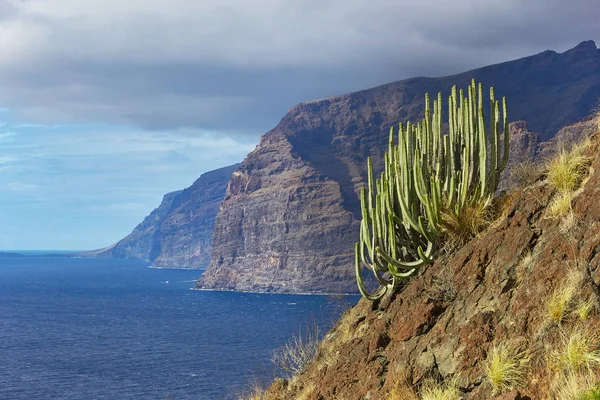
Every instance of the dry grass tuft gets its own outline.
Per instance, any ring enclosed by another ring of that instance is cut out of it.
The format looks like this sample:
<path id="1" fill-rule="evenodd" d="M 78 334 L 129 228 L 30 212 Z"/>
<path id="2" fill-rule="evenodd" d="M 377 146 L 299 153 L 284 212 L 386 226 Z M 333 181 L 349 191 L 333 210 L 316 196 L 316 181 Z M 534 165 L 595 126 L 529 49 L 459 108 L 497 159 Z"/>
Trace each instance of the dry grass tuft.
<path id="1" fill-rule="evenodd" d="M 547 163 L 547 176 L 549 181 L 559 192 L 566 191 L 570 192 L 574 191 L 587 175 L 592 158 L 583 154 L 585 149 L 590 144 L 586 141 L 580 144 L 573 146 L 570 151 L 560 150 L 558 154 Z"/>
<path id="2" fill-rule="evenodd" d="M 562 234 L 568 237 L 572 238 L 575 234 L 577 230 L 580 221 L 577 215 L 571 210 L 562 218 L 559 229 Z"/>
<path id="3" fill-rule="evenodd" d="M 554 369 L 565 374 L 565 376 L 574 376 L 591 373 L 600 366 L 600 333 L 587 327 L 576 325 L 570 329 L 569 333 L 561 332 L 560 342 L 554 351 L 550 352 L 550 362 Z"/>
<path id="4" fill-rule="evenodd" d="M 597 303 L 594 298 L 589 298 L 586 300 L 584 300 L 579 303 L 574 310 L 575 314 L 578 316 L 581 321 L 586 321 L 589 317 L 592 312 L 597 309 Z"/>
<path id="5" fill-rule="evenodd" d="M 554 398 L 562 400 L 600 400 L 600 391 L 594 389 L 599 379 L 597 375 L 592 373 L 586 373 L 584 374 L 559 374 L 554 381 L 553 390 Z"/>
<path id="6" fill-rule="evenodd" d="M 578 400 L 600 400 L 600 383 L 597 383 L 596 385 L 586 390 L 580 395 Z"/>
<path id="7" fill-rule="evenodd" d="M 491 207 L 487 207 L 483 201 L 472 205 L 466 205 L 457 216 L 455 212 L 448 210 L 443 210 L 441 215 L 442 221 L 442 229 L 446 237 L 445 242 L 453 249 L 462 246 L 469 240 L 473 238 L 491 224 L 493 217 Z"/>
<path id="8" fill-rule="evenodd" d="M 268 396 L 265 392 L 263 388 L 259 385 L 255 383 L 250 390 L 250 393 L 246 395 L 239 396 L 237 400 L 271 400 L 271 396 Z"/>
<path id="9" fill-rule="evenodd" d="M 571 204 L 574 194 L 572 191 L 559 191 L 552 199 L 548 207 L 548 211 L 553 217 L 557 217 L 565 215 L 572 213 Z"/>
<path id="10" fill-rule="evenodd" d="M 297 395 L 296 400 L 308 400 L 314 391 L 316 387 L 315 387 L 314 383 L 310 383 L 302 389 L 300 393 Z"/>
<path id="11" fill-rule="evenodd" d="M 276 349 L 271 356 L 271 360 L 274 365 L 291 376 L 297 375 L 303 372 L 316 355 L 321 339 L 321 333 L 315 322 L 312 328 L 307 328 L 305 332 L 300 331 L 298 335 L 294 335 L 286 344 Z"/>
<path id="12" fill-rule="evenodd" d="M 583 276 L 581 272 L 574 269 L 568 272 L 567 278 L 552 294 L 547 304 L 547 310 L 549 318 L 556 323 L 561 323 L 570 309 L 575 298 L 579 291 L 583 280 Z"/>
<path id="13" fill-rule="evenodd" d="M 527 371 L 527 366 L 531 358 L 529 350 L 521 351 L 517 345 L 513 342 L 504 342 L 497 345 L 493 346 L 488 355 L 485 365 L 485 369 L 487 380 L 491 385 L 494 393 L 502 393 L 513 390 L 520 387 L 524 384 Z"/>
<path id="14" fill-rule="evenodd" d="M 585 155 L 585 150 L 590 144 L 590 140 L 588 139 L 580 143 L 572 146 L 569 152 L 563 147 L 556 156 L 547 162 L 547 177 L 552 186 L 557 190 L 557 193 L 551 201 L 548 207 L 548 211 L 552 217 L 566 216 L 563 225 L 567 228 L 561 228 L 562 232 L 569 231 L 569 225 L 576 225 L 576 219 L 572 211 L 571 204 L 576 189 L 581 185 L 588 174 L 592 158 Z"/>
<path id="15" fill-rule="evenodd" d="M 443 383 L 433 380 L 426 380 L 423 384 L 421 388 L 421 400 L 460 400 L 462 397 L 462 393 L 458 387 L 458 383 L 456 379 L 453 379 Z"/>
<path id="16" fill-rule="evenodd" d="M 543 173 L 543 168 L 538 164 L 530 160 L 528 160 L 514 166 L 510 173 L 511 180 L 519 187 L 526 187 L 536 182 L 540 178 Z"/>
<path id="17" fill-rule="evenodd" d="M 407 379 L 397 379 L 392 389 L 389 394 L 386 398 L 386 400 L 419 400 L 419 397 L 415 391 L 415 390 L 410 384 Z"/>
<path id="18" fill-rule="evenodd" d="M 516 269 L 516 273 L 517 283 L 521 284 L 530 271 L 533 265 L 534 261 L 534 255 L 532 251 L 528 250 L 522 257 Z"/>

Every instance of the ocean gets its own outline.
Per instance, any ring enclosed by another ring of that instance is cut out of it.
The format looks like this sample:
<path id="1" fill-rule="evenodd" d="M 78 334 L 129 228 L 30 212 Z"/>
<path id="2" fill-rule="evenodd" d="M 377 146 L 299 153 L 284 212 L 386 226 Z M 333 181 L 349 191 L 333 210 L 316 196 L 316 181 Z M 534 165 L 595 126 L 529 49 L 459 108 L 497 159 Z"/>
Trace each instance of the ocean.
<path id="1" fill-rule="evenodd" d="M 144 261 L 132 260 L 26 256 L 13 258 L 0 258 L 0 400 L 126 399 L 223 400 L 235 399 L 251 387 L 253 382 L 268 382 L 277 372 L 269 360 L 273 350 L 315 323 L 323 330 L 329 329 L 344 310 L 357 302 L 358 297 L 262 294 L 190 290 L 202 271 L 186 270 L 152 269 Z"/>

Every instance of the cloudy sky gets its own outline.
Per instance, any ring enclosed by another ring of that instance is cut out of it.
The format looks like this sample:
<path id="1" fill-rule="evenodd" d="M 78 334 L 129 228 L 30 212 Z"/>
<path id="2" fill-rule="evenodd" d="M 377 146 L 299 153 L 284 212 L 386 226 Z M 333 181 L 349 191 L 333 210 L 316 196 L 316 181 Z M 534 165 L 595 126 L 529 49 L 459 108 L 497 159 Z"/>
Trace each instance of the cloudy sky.
<path id="1" fill-rule="evenodd" d="M 128 234 L 160 201 L 164 193 L 188 186 L 203 172 L 240 161 L 257 143 L 260 135 L 276 124 L 289 107 L 300 101 L 332 96 L 414 76 L 440 76 L 550 50 L 563 51 L 589 38 L 600 45 L 600 7 L 597 0 L 455 0 L 451 1 L 351 0 L 0 0 L 0 249 L 90 249 L 106 246 Z"/>

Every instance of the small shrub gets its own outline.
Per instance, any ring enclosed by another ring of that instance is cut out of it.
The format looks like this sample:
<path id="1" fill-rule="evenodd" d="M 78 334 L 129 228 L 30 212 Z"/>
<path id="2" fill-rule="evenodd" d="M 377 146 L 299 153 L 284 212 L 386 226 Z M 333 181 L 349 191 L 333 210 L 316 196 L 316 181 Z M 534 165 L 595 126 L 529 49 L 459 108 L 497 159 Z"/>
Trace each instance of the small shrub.
<path id="1" fill-rule="evenodd" d="M 505 342 L 498 345 L 493 346 L 488 355 L 485 366 L 486 376 L 495 393 L 501 393 L 515 389 L 521 386 L 524 382 L 527 365 L 531 359 L 528 351 L 519 351 L 519 349 L 513 342 Z"/>
<path id="2" fill-rule="evenodd" d="M 534 255 L 531 250 L 527 250 L 521 259 L 517 267 L 516 272 L 517 283 L 520 284 L 525 278 L 529 273 L 532 266 L 534 262 Z"/>
<path id="3" fill-rule="evenodd" d="M 528 186 L 532 184 L 538 180 L 542 174 L 542 169 L 539 164 L 535 163 L 530 160 L 528 160 L 514 166 L 511 170 L 510 176 L 512 181 L 519 187 L 524 187 Z"/>
<path id="4" fill-rule="evenodd" d="M 275 366 L 292 376 L 302 373 L 316 354 L 321 340 L 321 334 L 319 329 L 315 322 L 313 328 L 307 328 L 305 332 L 300 331 L 298 335 L 294 335 L 286 344 L 280 347 L 273 352 L 271 359 Z"/>

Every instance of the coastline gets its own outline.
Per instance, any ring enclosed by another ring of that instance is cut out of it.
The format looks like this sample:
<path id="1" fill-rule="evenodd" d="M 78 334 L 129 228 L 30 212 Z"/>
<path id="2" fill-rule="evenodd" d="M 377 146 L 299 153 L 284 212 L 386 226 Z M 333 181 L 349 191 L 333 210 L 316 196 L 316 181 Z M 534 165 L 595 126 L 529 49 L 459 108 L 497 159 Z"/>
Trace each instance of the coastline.
<path id="1" fill-rule="evenodd" d="M 280 295 L 297 295 L 308 296 L 312 295 L 321 296 L 353 296 L 360 297 L 360 293 L 338 293 L 308 292 L 293 292 L 255 291 L 242 290 L 224 289 L 219 289 L 197 288 L 194 287 L 189 290 L 198 291 L 226 292 L 248 293 L 251 294 L 257 294 Z"/>

